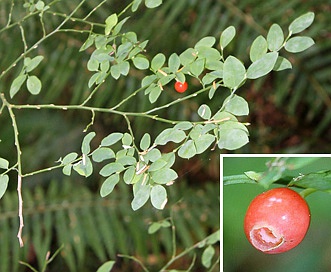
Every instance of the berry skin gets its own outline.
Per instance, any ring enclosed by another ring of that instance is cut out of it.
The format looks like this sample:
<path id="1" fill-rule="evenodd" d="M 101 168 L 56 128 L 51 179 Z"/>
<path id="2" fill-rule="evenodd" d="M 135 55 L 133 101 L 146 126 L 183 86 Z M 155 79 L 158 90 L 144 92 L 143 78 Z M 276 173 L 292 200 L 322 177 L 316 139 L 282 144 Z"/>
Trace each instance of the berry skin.
<path id="1" fill-rule="evenodd" d="M 175 90 L 180 93 L 182 93 L 186 91 L 188 87 L 188 86 L 187 82 L 183 82 L 183 83 L 179 81 L 178 80 L 175 84 Z"/>
<path id="2" fill-rule="evenodd" d="M 296 192 L 287 188 L 276 188 L 265 192 L 255 197 L 249 206 L 244 219 L 244 228 L 245 234 L 250 243 L 257 249 L 268 254 L 273 254 L 285 252 L 297 246 L 302 241 L 306 234 L 310 223 L 310 213 L 309 208 L 305 200 Z"/>

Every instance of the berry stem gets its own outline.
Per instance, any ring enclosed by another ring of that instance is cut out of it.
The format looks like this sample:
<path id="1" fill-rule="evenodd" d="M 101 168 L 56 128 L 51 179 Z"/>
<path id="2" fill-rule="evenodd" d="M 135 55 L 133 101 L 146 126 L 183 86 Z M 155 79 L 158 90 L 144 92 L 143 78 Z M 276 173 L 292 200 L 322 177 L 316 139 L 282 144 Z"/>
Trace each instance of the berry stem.
<path id="1" fill-rule="evenodd" d="M 314 189 L 315 188 L 308 188 L 306 189 L 305 189 L 299 193 L 303 198 L 305 198 L 312 193 L 313 193 L 318 190 Z"/>

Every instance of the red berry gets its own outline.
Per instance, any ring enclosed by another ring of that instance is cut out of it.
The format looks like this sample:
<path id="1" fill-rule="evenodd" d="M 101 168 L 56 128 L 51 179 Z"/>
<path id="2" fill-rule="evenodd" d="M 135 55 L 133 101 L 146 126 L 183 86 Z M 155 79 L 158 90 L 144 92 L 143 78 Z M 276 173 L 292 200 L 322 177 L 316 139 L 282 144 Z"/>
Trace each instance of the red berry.
<path id="1" fill-rule="evenodd" d="M 263 193 L 254 198 L 248 208 L 244 221 L 244 230 L 247 238 L 252 245 L 257 249 L 265 253 L 272 254 L 285 252 L 295 247 L 302 241 L 306 234 L 310 223 L 310 213 L 309 208 L 305 200 L 296 192 L 287 188 L 276 188 Z"/>
<path id="2" fill-rule="evenodd" d="M 179 81 L 178 80 L 175 84 L 175 90 L 180 93 L 182 93 L 186 91 L 188 87 L 188 86 L 187 82 L 183 82 L 183 83 Z"/>

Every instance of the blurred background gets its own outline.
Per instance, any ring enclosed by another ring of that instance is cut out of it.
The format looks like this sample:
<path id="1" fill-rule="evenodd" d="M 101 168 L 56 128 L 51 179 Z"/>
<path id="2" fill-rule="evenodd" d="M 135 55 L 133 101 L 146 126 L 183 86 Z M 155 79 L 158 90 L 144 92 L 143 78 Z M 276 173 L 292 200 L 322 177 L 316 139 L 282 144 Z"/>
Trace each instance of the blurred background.
<path id="1" fill-rule="evenodd" d="M 310 208 L 311 214 L 311 222 L 310 227 L 305 238 L 297 247 L 283 254 L 268 255 L 258 251 L 247 241 L 243 228 L 244 216 L 251 201 L 259 194 L 265 191 L 263 187 L 255 184 L 226 185 L 223 190 L 223 215 L 224 225 L 223 242 L 224 271 L 229 272 L 237 272 L 241 271 L 250 272 L 276 272 L 287 271 L 291 272 L 308 271 L 315 271 L 319 272 L 331 270 L 331 262 L 329 257 L 331 250 L 331 232 L 330 228 L 331 220 L 329 208 L 331 204 L 331 198 L 329 193 L 323 192 L 316 192 L 308 196 L 306 200 Z M 225 176 L 242 174 L 246 171 L 250 171 L 263 172 L 267 170 L 266 162 L 272 159 L 265 157 L 223 157 L 223 175 Z M 290 176 L 297 176 L 300 174 L 306 174 L 317 171 L 330 170 L 331 166 L 331 158 L 324 157 L 302 168 L 290 171 L 286 169 L 286 174 Z M 280 187 L 280 185 L 272 185 L 271 188 Z M 299 192 L 301 190 L 293 189 Z"/>
<path id="2" fill-rule="evenodd" d="M 65 180 L 60 170 L 27 178 L 24 183 L 26 223 L 24 230 L 26 245 L 23 256 L 19 252 L 16 238 L 17 222 L 15 182 L 11 182 L 9 190 L 0 203 L 1 244 L 0 251 L 1 271 L 16 271 L 18 258 L 37 265 L 49 249 L 53 252 L 62 244 L 66 245 L 53 267 L 54 271 L 60 267 L 67 267 L 68 271 L 90 271 L 104 261 L 116 257 L 116 253 L 135 254 L 152 266 L 158 267 L 170 254 L 168 229 L 161 230 L 160 237 L 151 238 L 147 233 L 148 223 L 169 216 L 172 205 L 180 200 L 177 218 L 179 251 L 219 228 L 219 150 L 188 160 L 177 160 L 175 168 L 179 171 L 180 181 L 169 190 L 169 204 L 163 215 L 147 206 L 134 214 L 130 207 L 131 193 L 126 186 L 120 187 L 108 199 L 100 199 L 98 192 L 102 180 L 96 175 L 86 180 L 75 175 Z M 165 0 L 163 5 L 153 10 L 141 9 L 130 17 L 123 30 L 136 32 L 140 40 L 149 40 L 146 53 L 149 58 L 162 51 L 168 58 L 173 51 L 179 54 L 205 36 L 211 35 L 218 38 L 223 30 L 230 25 L 235 25 L 238 34 L 225 53 L 237 56 L 249 65 L 249 46 L 259 34 L 265 35 L 272 23 L 278 23 L 285 31 L 290 22 L 305 12 L 314 11 L 316 15 L 314 24 L 304 33 L 314 38 L 316 45 L 305 52 L 289 56 L 294 69 L 276 73 L 253 82 L 249 81 L 237 92 L 249 102 L 250 115 L 241 120 L 250 123 L 250 143 L 235 153 L 328 153 L 331 146 L 331 102 L 330 97 L 331 73 L 331 7 L 329 1 L 315 0 L 299 1 L 295 0 L 247 1 L 209 0 Z M 79 104 L 87 97 L 91 90 L 86 87 L 91 74 L 85 67 L 92 51 L 77 52 L 88 36 L 71 32 L 60 32 L 40 45 L 35 53 L 44 56 L 44 60 L 35 72 L 44 84 L 39 96 L 30 96 L 26 90 L 20 91 L 11 102 L 18 104 L 32 103 Z M 79 151 L 84 129 L 91 119 L 90 113 L 78 111 L 23 111 L 15 111 L 20 132 L 25 173 L 49 166 L 69 152 Z M 117 80 L 110 79 L 103 85 L 90 103 L 97 107 L 111 107 L 138 88 L 145 73 L 132 70 L 128 77 Z M 205 95 L 158 113 L 163 117 L 176 120 L 194 119 L 199 105 L 207 102 L 214 111 L 222 105 L 223 89 L 219 89 L 212 102 Z M 0 32 L 0 71 L 4 70 L 21 54 L 23 47 L 19 26 Z M 15 159 L 12 128 L 7 113 L 3 112 L 0 119 L 0 155 L 14 163 Z M 93 130 L 101 138 L 114 131 L 126 131 L 122 118 L 115 115 L 96 114 Z M 90 20 L 102 23 L 112 13 L 121 11 L 130 1 L 110 0 L 91 15 Z M 137 140 L 148 130 L 153 138 L 167 125 L 142 118 L 135 118 L 133 125 Z M 42 35 L 39 16 L 26 19 L 23 24 L 28 45 L 34 44 Z M 136 97 L 135 103 L 128 103 L 119 108 L 124 111 L 142 111 L 154 107 L 142 93 Z M 231 199 L 235 201 L 231 206 L 235 207 L 250 194 L 255 195 L 255 188 L 249 186 L 242 191 L 239 186 L 227 186 L 225 190 L 232 190 Z M 67 14 L 75 8 L 80 0 L 58 1 L 53 7 L 57 12 Z M 12 81 L 20 71 L 19 67 L 6 75 L 0 82 L 0 90 L 9 98 L 8 92 Z M 3 0 L 0 4 L 0 29 L 6 25 L 11 4 L 11 0 Z M 51 32 L 61 21 L 63 17 L 45 13 L 46 30 Z M 100 0 L 88 0 L 77 13 L 76 17 L 83 17 L 99 4 Z M 179 97 L 170 86 L 161 97 L 159 103 L 163 104 Z M 232 265 L 248 262 L 251 258 L 236 259 L 234 253 L 227 267 L 233 271 L 247 271 Z M 25 12 L 21 5 L 16 2 L 12 17 L 13 21 L 19 20 Z M 69 21 L 65 28 L 90 29 L 85 24 Z M 103 244 L 104 238 L 99 234 L 115 233 L 113 242 Z M 190 87 L 188 93 L 200 89 L 198 82 L 189 80 Z M 118 270 L 129 269 L 130 263 L 121 261 Z M 187 258 L 181 267 L 188 267 L 192 258 Z M 100 212 L 97 227 L 94 223 L 96 211 Z M 239 242 L 238 232 L 232 232 Z M 233 242 L 229 248 L 238 249 Z M 85 222 L 77 225 L 71 222 Z M 321 201 L 328 200 L 321 196 Z"/>

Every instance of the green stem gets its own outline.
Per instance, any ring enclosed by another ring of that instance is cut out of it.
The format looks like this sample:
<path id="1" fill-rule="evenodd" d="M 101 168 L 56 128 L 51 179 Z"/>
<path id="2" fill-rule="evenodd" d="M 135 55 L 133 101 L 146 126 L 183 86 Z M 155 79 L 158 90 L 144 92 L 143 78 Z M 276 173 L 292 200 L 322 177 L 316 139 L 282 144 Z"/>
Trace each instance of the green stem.
<path id="1" fill-rule="evenodd" d="M 257 182 L 249 178 L 244 174 L 240 175 L 236 175 L 228 176 L 223 177 L 223 185 L 243 184 L 257 184 Z"/>
<path id="2" fill-rule="evenodd" d="M 159 107 L 156 107 L 152 109 L 145 112 L 145 114 L 149 114 L 153 112 L 157 111 L 161 109 L 167 108 L 173 105 L 189 99 L 196 96 L 201 93 L 206 91 L 210 89 L 210 86 L 208 86 L 190 95 L 188 95 L 178 99 L 166 104 Z"/>
<path id="3" fill-rule="evenodd" d="M 15 67 L 20 60 L 21 60 L 28 54 L 32 51 L 34 50 L 43 42 L 48 38 L 50 37 L 59 31 L 62 26 L 72 17 L 83 4 L 86 0 L 82 0 L 70 14 L 50 33 L 43 37 L 39 40 L 22 54 L 15 60 L 13 62 L 9 67 L 0 74 L 0 79 L 14 67 Z M 18 23 L 19 25 L 24 19 Z M 40 12 L 37 12 L 33 14 L 37 14 Z M 9 26 L 8 28 L 5 29 L 9 29 Z M 0 32 L 1 34 L 1 30 Z"/>
<path id="4" fill-rule="evenodd" d="M 317 189 L 312 188 L 308 188 L 303 190 L 299 193 L 303 198 L 305 198 L 309 195 L 317 191 Z"/>
<path id="5" fill-rule="evenodd" d="M 138 263 L 142 268 L 145 272 L 149 272 L 149 271 L 140 260 L 133 256 L 132 256 L 121 254 L 116 255 L 119 257 L 131 259 Z"/>
<path id="6" fill-rule="evenodd" d="M 174 257 L 165 264 L 160 270 L 161 272 L 166 270 L 170 265 L 182 257 L 189 253 L 193 250 L 197 248 L 201 247 L 202 244 L 206 244 L 204 243 L 217 232 L 219 231 L 219 230 L 206 237 L 202 240 L 198 242 L 192 246 L 186 249 L 182 252 L 176 256 Z"/>

